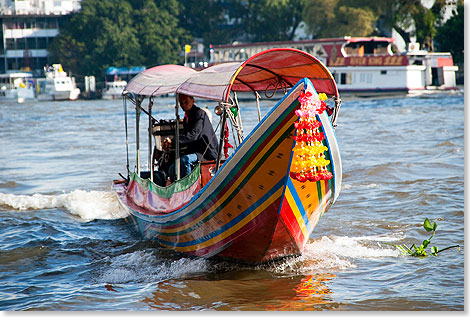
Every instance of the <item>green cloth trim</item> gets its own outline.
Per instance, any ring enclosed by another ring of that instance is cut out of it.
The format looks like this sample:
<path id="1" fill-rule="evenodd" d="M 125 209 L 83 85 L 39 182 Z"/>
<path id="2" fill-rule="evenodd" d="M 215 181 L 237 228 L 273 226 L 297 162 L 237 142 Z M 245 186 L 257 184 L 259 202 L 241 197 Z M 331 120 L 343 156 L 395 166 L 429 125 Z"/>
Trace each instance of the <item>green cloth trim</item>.
<path id="1" fill-rule="evenodd" d="M 162 187 L 156 184 L 149 179 L 143 179 L 135 172 L 130 174 L 130 180 L 136 181 L 143 189 L 148 190 L 163 198 L 168 198 L 172 197 L 174 193 L 183 192 L 190 188 L 193 184 L 199 180 L 201 173 L 201 168 L 199 162 L 192 170 L 190 174 L 189 174 L 167 187 Z"/>

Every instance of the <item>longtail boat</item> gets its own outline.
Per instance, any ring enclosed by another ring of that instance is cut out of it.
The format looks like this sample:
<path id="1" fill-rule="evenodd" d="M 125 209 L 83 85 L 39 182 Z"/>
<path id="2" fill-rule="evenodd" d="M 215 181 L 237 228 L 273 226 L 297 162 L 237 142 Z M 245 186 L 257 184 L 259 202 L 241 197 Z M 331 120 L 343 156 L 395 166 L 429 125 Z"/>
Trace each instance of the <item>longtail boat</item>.
<path id="1" fill-rule="evenodd" d="M 252 264 L 258 264 L 291 256 L 301 255 L 312 231 L 322 216 L 334 203 L 339 195 L 342 178 L 341 159 L 334 131 L 341 102 L 334 78 L 328 70 L 318 59 L 300 50 L 280 48 L 260 52 L 243 62 L 217 64 L 198 71 L 181 65 L 162 65 L 147 69 L 132 79 L 123 92 L 124 100 L 131 101 L 136 111 L 136 163 L 133 172 L 129 168 L 129 153 L 127 161 L 127 176 L 112 183 L 121 205 L 128 211 L 127 221 L 143 238 L 153 240 L 163 247 L 191 256 L 220 259 Z M 153 118 L 154 97 L 179 93 L 216 101 L 215 112 L 219 119 L 219 154 L 216 160 L 197 163 L 190 174 L 180 178 L 179 166 L 180 150 L 177 142 L 174 156 L 176 179 L 169 187 L 156 185 L 154 157 L 162 136 L 172 134 L 177 140 L 181 129 L 178 108 L 178 98 L 176 98 L 174 121 L 163 123 Z M 243 107 L 239 105 L 237 95 L 253 92 L 258 107 L 259 123 L 244 137 L 241 116 Z M 139 120 L 142 112 L 148 115 L 149 170 L 140 170 Z M 260 113 L 261 92 L 269 97 L 281 89 L 285 94 L 262 119 Z M 227 155 L 228 131 L 236 131 L 238 143 L 234 145 L 233 153 Z M 148 106 L 143 105 L 147 98 Z"/>

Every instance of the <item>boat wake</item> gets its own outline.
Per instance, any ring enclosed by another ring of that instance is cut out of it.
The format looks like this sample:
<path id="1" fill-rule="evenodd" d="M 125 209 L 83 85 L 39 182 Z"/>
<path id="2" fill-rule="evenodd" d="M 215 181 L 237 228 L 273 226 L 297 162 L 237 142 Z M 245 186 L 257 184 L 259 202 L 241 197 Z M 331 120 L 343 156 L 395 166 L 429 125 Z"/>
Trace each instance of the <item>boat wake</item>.
<path id="1" fill-rule="evenodd" d="M 390 246 L 385 244 L 400 240 L 404 238 L 404 234 L 395 234 L 391 235 L 385 235 L 354 237 L 342 236 L 324 236 L 318 239 L 309 241 L 306 246 L 302 256 L 287 260 L 281 263 L 277 263 L 272 269 L 275 273 L 290 274 L 310 274 L 320 272 L 343 271 L 357 267 L 355 261 L 359 259 L 366 259 L 396 257 L 400 255 L 399 251 Z"/>
<path id="2" fill-rule="evenodd" d="M 167 259 L 158 255 L 158 252 L 154 250 L 138 250 L 133 252 L 113 257 L 109 257 L 106 262 L 102 267 L 101 272 L 98 278 L 99 281 L 113 284 L 126 284 L 131 282 L 144 283 L 157 283 L 165 280 L 174 279 L 180 279 L 186 276 L 203 272 L 207 272 L 209 269 L 207 260 L 203 259 L 192 259 L 188 258 L 172 259 Z"/>
<path id="3" fill-rule="evenodd" d="M 397 241 L 404 237 L 400 234 L 388 235 L 367 236 L 359 237 L 335 236 L 324 236 L 320 239 L 312 240 L 307 244 L 302 256 L 253 267 L 230 262 L 211 261 L 200 258 L 184 258 L 175 259 L 164 256 L 156 249 L 139 250 L 130 253 L 108 258 L 108 262 L 103 265 L 99 281 L 114 284 L 125 284 L 131 282 L 138 282 L 157 283 L 164 280 L 184 278 L 196 274 L 220 273 L 234 271 L 256 270 L 269 271 L 276 274 L 291 276 L 292 275 L 308 275 L 320 273 L 328 273 L 339 272 L 357 268 L 355 262 L 361 259 L 381 259 L 400 256 L 399 251 L 383 243 Z"/>
<path id="4" fill-rule="evenodd" d="M 357 268 L 355 262 L 360 259 L 368 259 L 394 257 L 400 256 L 399 251 L 384 243 L 390 243 L 404 239 L 404 234 L 395 234 L 353 237 L 343 236 L 325 236 L 308 242 L 302 256 L 292 258 L 272 264 L 259 266 L 258 269 L 265 270 L 284 275 L 311 274 L 321 272 L 337 272 Z M 156 282 L 201 272 L 214 271 L 237 270 L 245 266 L 226 263 L 210 264 L 204 259 L 194 259 L 184 258 L 176 260 L 159 256 L 155 250 L 140 250 L 113 258 L 108 259 L 107 269 L 101 273 L 101 280 L 111 283 L 125 283 L 129 281 L 144 280 L 148 281 L 148 277 L 152 275 L 152 282 Z M 69 193 L 53 195 L 36 194 L 32 195 L 20 195 L 0 193 L 0 206 L 12 210 L 22 211 L 61 208 L 84 221 L 91 221 L 97 219 L 118 219 L 126 216 L 126 212 L 120 205 L 114 193 L 105 191 L 93 191 L 75 190 Z M 136 276 L 137 267 L 146 268 L 140 277 Z"/>
<path id="5" fill-rule="evenodd" d="M 113 192 L 99 191 L 93 191 L 75 190 L 69 193 L 54 195 L 32 194 L 34 195 L 20 195 L 0 193 L 0 206 L 5 206 L 10 209 L 21 211 L 30 210 L 38 210 L 56 208 L 65 208 L 71 214 L 78 217 L 82 220 L 87 221 L 91 221 L 97 219 L 118 219 L 126 216 L 126 212 L 120 205 L 116 197 Z"/>

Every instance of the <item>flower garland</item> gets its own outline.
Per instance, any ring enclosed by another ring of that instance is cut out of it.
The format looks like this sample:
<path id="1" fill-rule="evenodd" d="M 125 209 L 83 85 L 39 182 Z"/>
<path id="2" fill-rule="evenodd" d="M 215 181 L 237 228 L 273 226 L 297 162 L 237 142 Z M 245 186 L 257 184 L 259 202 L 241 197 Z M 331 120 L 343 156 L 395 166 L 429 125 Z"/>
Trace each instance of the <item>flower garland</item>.
<path id="1" fill-rule="evenodd" d="M 316 114 L 321 114 L 328 107 L 324 101 L 328 98 L 324 93 L 320 93 L 317 100 L 310 91 L 300 93 L 299 99 L 301 107 L 294 113 L 300 118 L 294 123 L 297 133 L 293 138 L 296 142 L 294 149 L 293 165 L 294 170 L 289 173 L 291 177 L 301 182 L 310 181 L 328 180 L 333 177 L 332 173 L 328 171 L 326 166 L 331 162 L 325 159 L 324 152 L 329 149 L 321 143 L 325 138 L 324 133 L 319 131 L 322 123 L 316 119 Z"/>

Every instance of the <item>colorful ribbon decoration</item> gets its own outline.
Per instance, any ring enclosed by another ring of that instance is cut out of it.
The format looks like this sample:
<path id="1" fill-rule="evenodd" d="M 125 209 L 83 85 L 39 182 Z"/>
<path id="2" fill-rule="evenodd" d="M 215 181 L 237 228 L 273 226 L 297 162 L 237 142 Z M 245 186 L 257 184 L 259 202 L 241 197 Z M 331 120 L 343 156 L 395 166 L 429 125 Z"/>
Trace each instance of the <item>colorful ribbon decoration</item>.
<path id="1" fill-rule="evenodd" d="M 324 152 L 329 149 L 321 143 L 325 138 L 324 133 L 318 130 L 322 125 L 320 121 L 316 120 L 316 115 L 324 112 L 327 106 L 324 100 L 328 99 L 324 93 L 320 93 L 317 100 L 311 92 L 301 92 L 298 98 L 300 104 L 300 108 L 294 112 L 300 118 L 293 124 L 296 129 L 296 134 L 293 138 L 296 142 L 294 149 L 293 166 L 293 171 L 289 172 L 291 177 L 301 182 L 311 181 L 314 182 L 321 180 L 328 180 L 333 177 L 332 173 L 328 171 L 327 166 L 331 161 L 326 160 Z"/>

